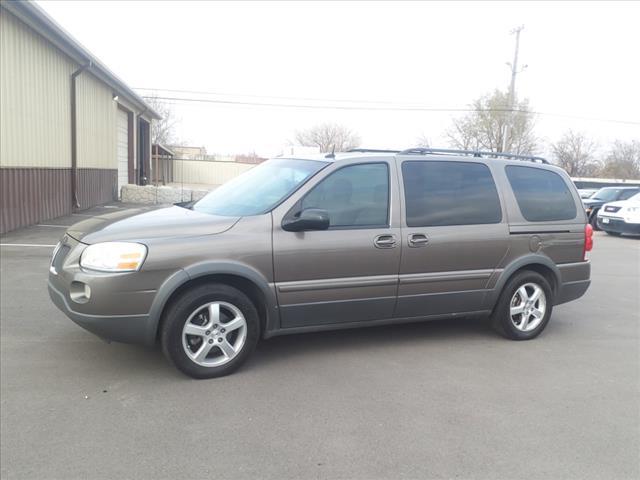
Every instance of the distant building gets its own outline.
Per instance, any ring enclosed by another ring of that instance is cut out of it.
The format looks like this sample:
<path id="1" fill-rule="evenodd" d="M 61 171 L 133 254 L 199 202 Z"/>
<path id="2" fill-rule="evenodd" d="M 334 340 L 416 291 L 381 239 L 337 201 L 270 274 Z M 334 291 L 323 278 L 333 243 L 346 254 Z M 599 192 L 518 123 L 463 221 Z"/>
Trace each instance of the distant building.
<path id="1" fill-rule="evenodd" d="M 582 189 L 597 189 L 605 187 L 626 186 L 640 186 L 640 179 L 623 179 L 603 178 L 581 177 L 572 177 L 572 179 L 577 188 Z"/>
<path id="2" fill-rule="evenodd" d="M 302 155 L 300 156 L 317 154 L 321 153 L 319 147 L 314 147 L 295 145 L 287 145 L 282 148 L 282 156 L 291 156 Z"/>
<path id="3" fill-rule="evenodd" d="M 152 169 L 153 173 L 152 184 L 157 185 L 161 184 L 164 185 L 173 182 L 174 176 L 174 152 L 168 148 L 161 144 L 152 144 Z"/>
<path id="4" fill-rule="evenodd" d="M 174 154 L 176 159 L 191 160 L 207 160 L 207 152 L 204 146 L 200 147 L 175 145 L 171 145 L 167 147 L 169 147 Z"/>
<path id="5" fill-rule="evenodd" d="M 175 161 L 194 160 L 201 161 L 224 162 L 232 162 L 252 164 L 259 164 L 267 159 L 259 156 L 254 153 L 250 154 L 232 155 L 210 154 L 207 151 L 205 147 L 198 147 L 173 145 L 169 147 L 174 154 Z"/>
<path id="6" fill-rule="evenodd" d="M 263 162 L 267 160 L 267 158 L 261 157 L 254 153 L 252 154 L 246 154 L 236 155 L 235 158 L 235 162 L 239 163 L 250 164 L 258 164 Z"/>
<path id="7" fill-rule="evenodd" d="M 145 101 L 66 32 L 38 6 L 31 2 L 3 1 L 0 5 L 0 187 L 1 202 L 0 233 L 108 202 L 118 198 L 121 186 L 127 183 L 145 183 L 152 177 L 150 123 L 160 117 Z M 139 54 L 144 55 L 144 46 L 141 42 Z"/>

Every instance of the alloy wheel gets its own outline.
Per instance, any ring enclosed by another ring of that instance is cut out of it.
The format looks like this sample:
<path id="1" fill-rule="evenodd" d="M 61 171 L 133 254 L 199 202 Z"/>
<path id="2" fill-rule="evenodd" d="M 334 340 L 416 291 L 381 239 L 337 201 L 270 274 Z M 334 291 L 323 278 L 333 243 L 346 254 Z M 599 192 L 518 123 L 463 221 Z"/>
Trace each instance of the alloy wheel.
<path id="1" fill-rule="evenodd" d="M 512 298 L 510 304 L 510 318 L 513 325 L 519 330 L 523 332 L 529 332 L 536 329 L 540 325 L 544 318 L 547 305 L 546 296 L 543 289 L 537 283 L 526 283 L 517 289 Z"/>
<path id="2" fill-rule="evenodd" d="M 184 351 L 193 362 L 204 367 L 216 367 L 226 364 L 238 355 L 242 349 L 246 340 L 247 330 L 246 320 L 240 309 L 230 303 L 217 301 L 205 304 L 195 309 L 190 315 L 184 325 L 182 332 L 182 343 Z"/>

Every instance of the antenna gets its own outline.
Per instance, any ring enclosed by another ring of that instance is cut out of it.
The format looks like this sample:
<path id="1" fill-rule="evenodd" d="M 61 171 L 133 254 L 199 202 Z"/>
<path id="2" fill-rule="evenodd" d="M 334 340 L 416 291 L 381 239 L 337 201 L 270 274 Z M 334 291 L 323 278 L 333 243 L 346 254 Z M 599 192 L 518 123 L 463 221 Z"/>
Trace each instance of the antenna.
<path id="1" fill-rule="evenodd" d="M 326 155 L 325 154 L 325 158 L 335 158 L 335 143 L 332 148 L 332 152 Z"/>

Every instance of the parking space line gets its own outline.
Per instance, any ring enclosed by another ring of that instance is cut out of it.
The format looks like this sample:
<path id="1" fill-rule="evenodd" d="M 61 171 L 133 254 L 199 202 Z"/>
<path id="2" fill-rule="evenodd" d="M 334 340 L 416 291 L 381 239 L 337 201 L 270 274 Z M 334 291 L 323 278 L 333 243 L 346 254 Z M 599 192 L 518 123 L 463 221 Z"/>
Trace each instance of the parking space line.
<path id="1" fill-rule="evenodd" d="M 49 245 L 50 244 L 31 244 L 11 243 L 2 243 L 1 242 L 0 247 L 42 247 L 53 248 L 57 245 L 53 244 Z"/>
<path id="2" fill-rule="evenodd" d="M 67 228 L 70 226 L 66 225 L 60 225 L 42 224 L 37 224 L 34 226 L 43 227 L 61 228 Z"/>

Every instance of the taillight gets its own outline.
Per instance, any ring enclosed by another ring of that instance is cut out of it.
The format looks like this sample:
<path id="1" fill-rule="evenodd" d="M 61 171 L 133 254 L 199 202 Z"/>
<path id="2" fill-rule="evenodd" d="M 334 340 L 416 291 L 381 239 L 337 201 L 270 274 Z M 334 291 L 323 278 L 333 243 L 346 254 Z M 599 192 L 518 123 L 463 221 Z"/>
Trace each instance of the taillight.
<path id="1" fill-rule="evenodd" d="M 584 238 L 583 259 L 586 261 L 588 258 L 587 253 L 591 251 L 593 247 L 593 229 L 590 223 L 586 223 L 584 231 Z"/>

